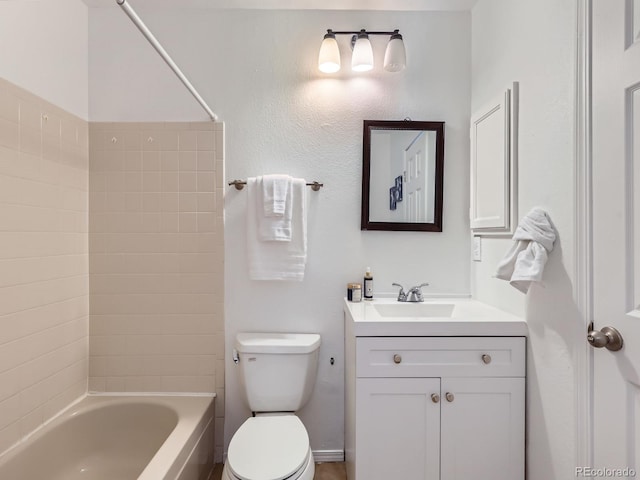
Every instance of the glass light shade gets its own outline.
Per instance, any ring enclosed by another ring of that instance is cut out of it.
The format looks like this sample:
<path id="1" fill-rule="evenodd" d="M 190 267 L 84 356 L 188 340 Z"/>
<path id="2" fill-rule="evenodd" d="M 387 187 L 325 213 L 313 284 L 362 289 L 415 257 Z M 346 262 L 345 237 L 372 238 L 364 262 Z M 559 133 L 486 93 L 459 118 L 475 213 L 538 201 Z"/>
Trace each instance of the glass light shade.
<path id="1" fill-rule="evenodd" d="M 352 70 L 362 72 L 372 70 L 373 66 L 373 54 L 372 47 L 367 34 L 362 32 L 358 34 L 353 50 L 352 59 Z"/>
<path id="2" fill-rule="evenodd" d="M 331 33 L 327 33 L 324 38 L 320 49 L 318 63 L 318 67 L 321 72 L 328 73 L 334 73 L 340 70 L 340 54 L 338 44 L 336 40 L 335 35 Z"/>
<path id="3" fill-rule="evenodd" d="M 399 34 L 392 35 L 385 52 L 384 63 L 384 70 L 391 72 L 398 72 L 403 70 L 406 65 L 406 54 L 402 36 Z"/>

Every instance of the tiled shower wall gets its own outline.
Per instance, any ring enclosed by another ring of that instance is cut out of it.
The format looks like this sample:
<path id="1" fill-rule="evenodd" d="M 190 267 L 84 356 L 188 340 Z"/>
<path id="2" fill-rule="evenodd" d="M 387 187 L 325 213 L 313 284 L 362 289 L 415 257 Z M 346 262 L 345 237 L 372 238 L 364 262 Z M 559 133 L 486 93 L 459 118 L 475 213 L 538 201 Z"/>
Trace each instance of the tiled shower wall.
<path id="1" fill-rule="evenodd" d="M 216 392 L 216 453 L 221 456 L 224 407 L 224 356 L 223 277 L 224 273 L 223 226 L 223 123 L 91 123 L 90 128 L 90 344 L 89 389 L 93 391 Z"/>
<path id="2" fill-rule="evenodd" d="M 87 336 L 89 307 L 88 286 L 88 123 L 0 78 L 0 452 L 18 441 L 86 391 L 87 375 Z"/>

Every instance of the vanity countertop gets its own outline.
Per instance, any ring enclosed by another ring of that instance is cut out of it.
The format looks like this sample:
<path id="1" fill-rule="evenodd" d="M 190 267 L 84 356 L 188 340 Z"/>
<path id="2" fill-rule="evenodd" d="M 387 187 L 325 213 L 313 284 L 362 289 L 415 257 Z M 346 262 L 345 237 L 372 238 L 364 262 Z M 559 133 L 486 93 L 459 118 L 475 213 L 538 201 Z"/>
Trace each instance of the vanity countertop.
<path id="1" fill-rule="evenodd" d="M 381 298 L 371 301 L 351 302 L 344 298 L 345 322 L 348 322 L 347 329 L 352 335 L 369 337 L 374 336 L 527 336 L 527 325 L 524 319 L 470 298 L 427 298 L 421 303 L 403 303 L 391 298 Z"/>

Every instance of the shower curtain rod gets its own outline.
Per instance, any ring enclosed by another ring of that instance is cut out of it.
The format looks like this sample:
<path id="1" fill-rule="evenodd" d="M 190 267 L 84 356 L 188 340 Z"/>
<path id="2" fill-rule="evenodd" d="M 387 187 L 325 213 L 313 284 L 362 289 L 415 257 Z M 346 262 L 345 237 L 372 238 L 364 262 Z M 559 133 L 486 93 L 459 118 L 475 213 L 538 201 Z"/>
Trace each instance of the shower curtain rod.
<path id="1" fill-rule="evenodd" d="M 169 55 L 133 9 L 125 0 L 116 0 L 116 2 L 133 22 L 136 26 L 171 69 L 208 114 L 212 121 L 217 121 L 218 117 L 211 109 Z"/>

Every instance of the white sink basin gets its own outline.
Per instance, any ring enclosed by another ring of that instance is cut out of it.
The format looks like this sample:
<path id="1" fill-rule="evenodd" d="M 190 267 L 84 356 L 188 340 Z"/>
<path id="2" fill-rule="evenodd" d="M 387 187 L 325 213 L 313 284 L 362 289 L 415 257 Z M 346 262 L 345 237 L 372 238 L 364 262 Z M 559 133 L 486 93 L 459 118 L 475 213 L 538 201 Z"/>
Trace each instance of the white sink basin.
<path id="1" fill-rule="evenodd" d="M 344 299 L 345 325 L 347 334 L 366 337 L 387 336 L 527 336 L 527 325 L 525 320 L 473 299 L 450 297 L 428 297 L 421 303 L 399 302 L 393 297 L 379 297 L 371 301 L 353 302 Z"/>
<path id="2" fill-rule="evenodd" d="M 427 318 L 432 317 L 451 317 L 454 309 L 454 304 L 439 303 L 435 304 L 427 303 L 397 303 L 393 304 L 375 304 L 374 307 L 380 316 L 385 317 L 423 317 Z"/>

